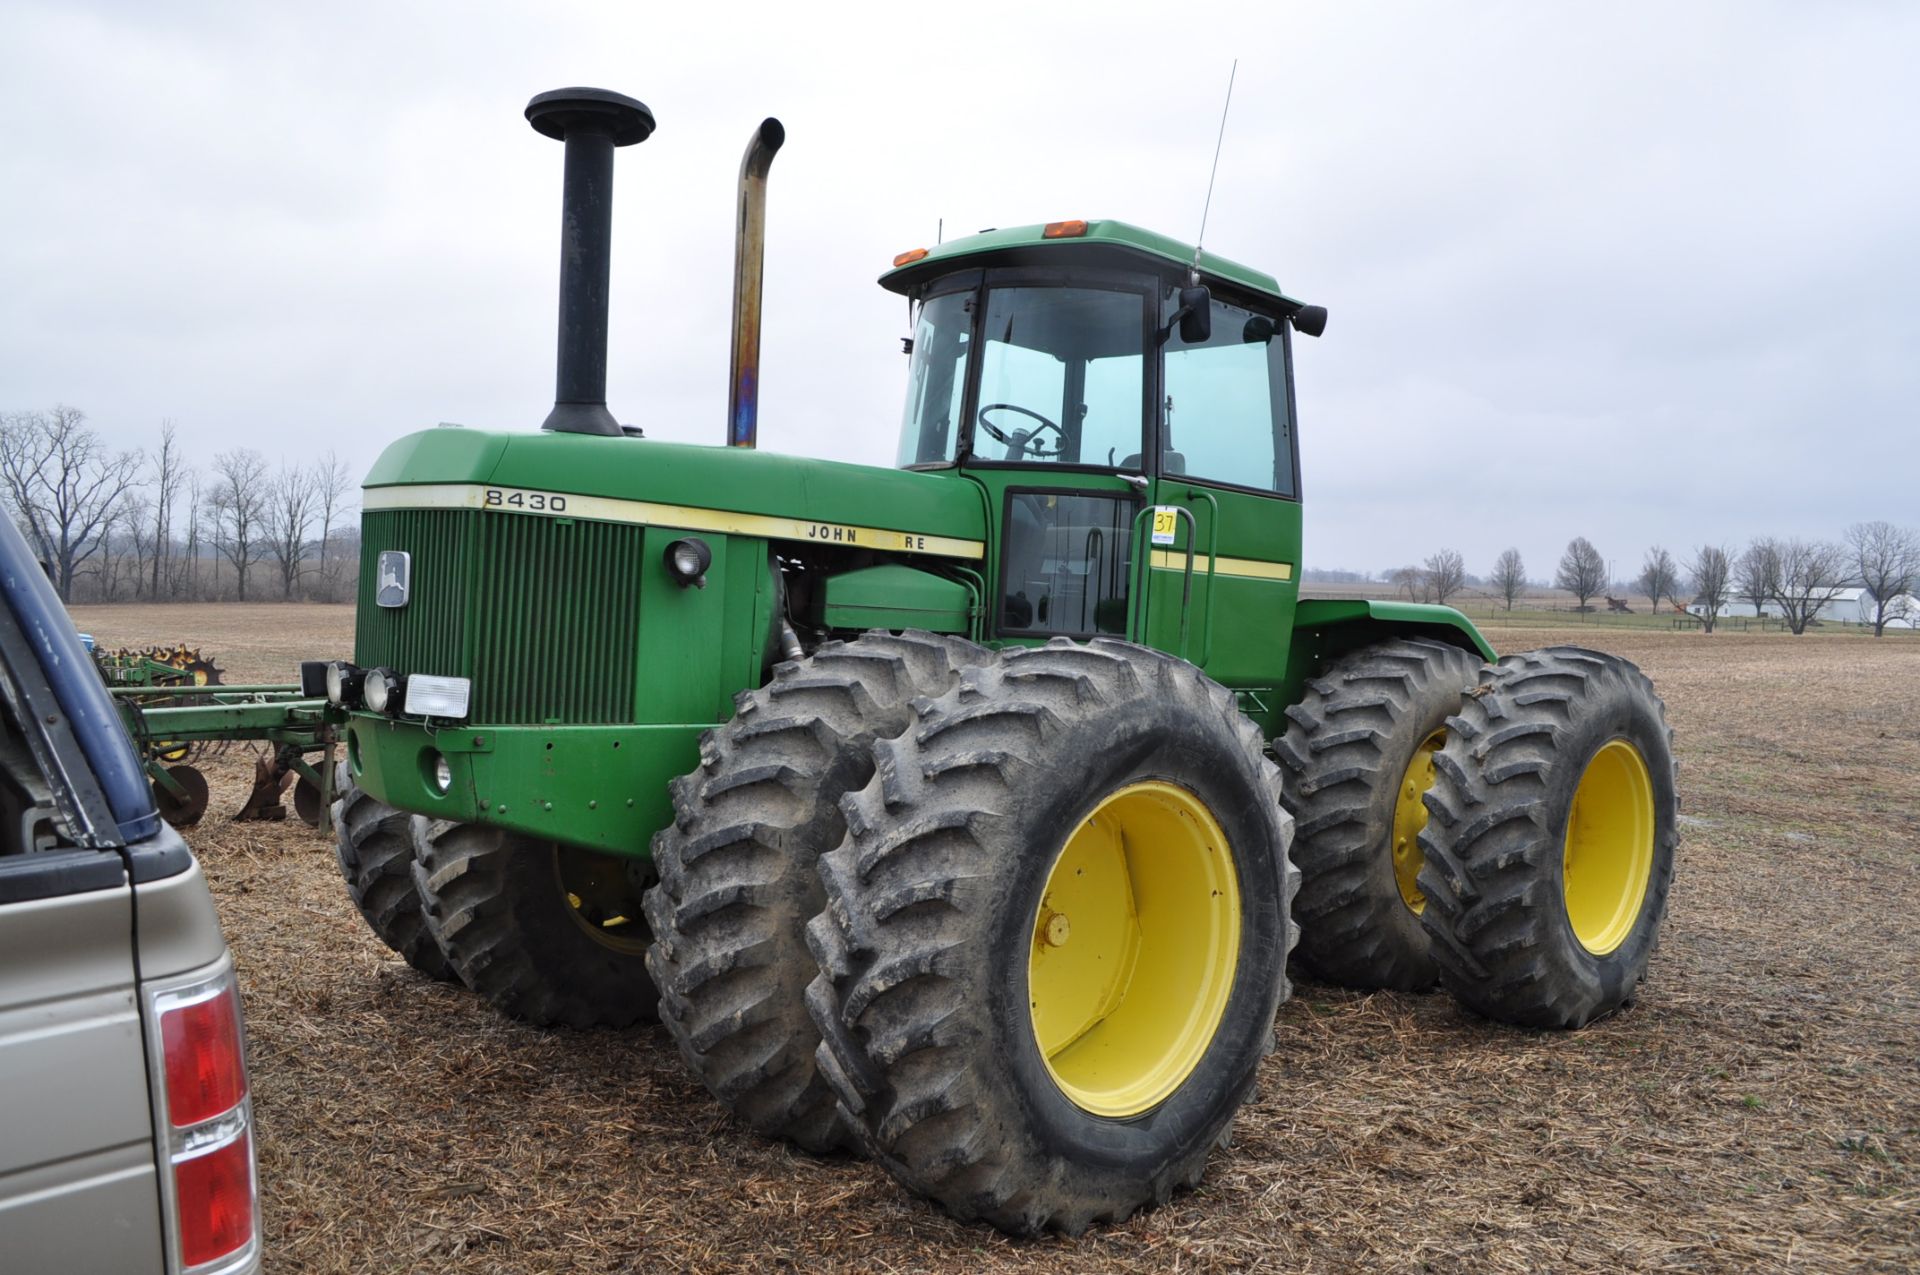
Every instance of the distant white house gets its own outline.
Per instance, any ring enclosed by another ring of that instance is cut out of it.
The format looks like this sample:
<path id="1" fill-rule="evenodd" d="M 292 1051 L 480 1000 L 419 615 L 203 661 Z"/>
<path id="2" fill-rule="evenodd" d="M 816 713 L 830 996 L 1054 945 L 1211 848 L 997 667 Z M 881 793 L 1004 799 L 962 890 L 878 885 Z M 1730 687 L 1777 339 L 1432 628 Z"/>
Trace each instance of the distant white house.
<path id="1" fill-rule="evenodd" d="M 1861 587 L 1847 587 L 1836 590 L 1833 596 L 1819 607 L 1814 618 L 1821 621 L 1872 625 L 1875 613 L 1875 601 L 1870 591 Z M 1920 599 L 1911 594 L 1894 599 L 1888 610 L 1887 628 L 1920 629 Z M 1717 613 L 1720 618 L 1753 618 L 1760 615 L 1776 619 L 1783 618 L 1783 610 L 1777 602 L 1766 599 L 1757 612 L 1751 600 L 1730 600 L 1723 603 Z M 1695 616 L 1705 616 L 1706 605 L 1697 599 L 1685 608 Z"/>
<path id="2" fill-rule="evenodd" d="M 1759 614 L 1750 601 L 1738 601 L 1730 600 L 1722 603 L 1717 612 L 1719 618 L 1752 618 Z M 1706 604 L 1697 598 L 1685 608 L 1692 614 L 1698 617 L 1705 617 L 1707 610 Z"/>
<path id="3" fill-rule="evenodd" d="M 1912 594 L 1902 594 L 1891 599 L 1887 609 L 1886 627 L 1890 629 L 1920 629 L 1920 598 Z M 1861 623 L 1872 624 L 1875 611 L 1874 604 L 1870 597 L 1862 602 Z"/>

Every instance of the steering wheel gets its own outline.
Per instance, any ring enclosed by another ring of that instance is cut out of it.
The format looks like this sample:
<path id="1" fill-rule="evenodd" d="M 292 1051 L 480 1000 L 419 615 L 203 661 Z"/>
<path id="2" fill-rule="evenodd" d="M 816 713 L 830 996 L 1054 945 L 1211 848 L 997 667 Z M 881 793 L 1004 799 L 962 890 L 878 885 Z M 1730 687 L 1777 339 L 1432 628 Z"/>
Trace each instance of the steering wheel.
<path id="1" fill-rule="evenodd" d="M 1007 403 L 994 403 L 980 406 L 977 416 L 979 425 L 992 437 L 1009 447 L 1008 459 L 1017 459 L 1023 455 L 1047 458 L 1058 457 L 1064 453 L 1066 439 L 1061 426 L 1037 412 L 1019 405 Z M 1037 422 L 1037 428 L 1029 434 L 1009 435 L 987 420 L 987 413 L 1002 410 L 1009 411 L 1029 417 Z M 1058 441 L 1051 449 L 1035 444 L 1039 434 L 1045 430 L 1053 430 Z"/>

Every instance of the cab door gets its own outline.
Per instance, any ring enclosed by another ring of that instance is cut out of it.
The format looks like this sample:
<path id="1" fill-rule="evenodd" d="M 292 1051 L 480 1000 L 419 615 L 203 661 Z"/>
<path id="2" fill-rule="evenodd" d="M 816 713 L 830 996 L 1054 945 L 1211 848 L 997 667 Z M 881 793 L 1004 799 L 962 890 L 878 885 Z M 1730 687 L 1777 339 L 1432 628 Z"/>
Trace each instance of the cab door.
<path id="1" fill-rule="evenodd" d="M 966 413 L 969 443 L 963 464 L 968 475 L 982 486 L 995 533 L 989 548 L 991 635 L 1000 642 L 1029 643 L 1056 637 L 1124 636 L 1129 629 L 1129 594 L 1135 575 L 1137 529 L 1149 487 L 1145 425 L 1153 391 L 1149 346 L 1156 298 L 1147 276 L 1080 271 L 1070 276 L 1027 270 L 988 271 L 979 313 Z"/>
<path id="2" fill-rule="evenodd" d="M 1162 347 L 1152 483 L 1149 558 L 1142 641 L 1188 658 L 1220 683 L 1252 693 L 1242 701 L 1256 717 L 1272 715 L 1258 691 L 1280 685 L 1297 594 L 1301 532 L 1297 454 L 1293 426 L 1287 325 L 1227 300 L 1211 300 L 1211 334 L 1206 341 L 1188 345 L 1174 330 Z"/>

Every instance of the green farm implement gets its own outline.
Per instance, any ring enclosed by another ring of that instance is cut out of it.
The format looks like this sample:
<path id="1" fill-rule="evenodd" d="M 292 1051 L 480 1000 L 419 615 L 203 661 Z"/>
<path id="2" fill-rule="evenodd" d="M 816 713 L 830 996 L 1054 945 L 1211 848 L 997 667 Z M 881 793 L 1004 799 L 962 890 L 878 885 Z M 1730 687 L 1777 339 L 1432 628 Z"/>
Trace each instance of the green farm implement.
<path id="1" fill-rule="evenodd" d="M 300 685 L 137 685 L 111 684 L 109 690 L 150 776 L 160 814 L 170 823 L 183 828 L 197 822 L 208 808 L 209 786 L 204 774 L 189 762 L 208 748 L 238 741 L 263 742 L 268 746 L 255 759 L 254 784 L 234 820 L 278 820 L 286 816 L 282 798 L 291 786 L 295 812 L 304 822 L 328 832 L 332 830 L 330 808 L 335 798 L 334 747 L 342 713 L 311 687 L 304 694 Z"/>
<path id="2" fill-rule="evenodd" d="M 899 254 L 879 283 L 910 303 L 906 406 L 894 469 L 776 455 L 756 450 L 764 190 L 782 128 L 763 123 L 742 161 L 731 400 L 724 447 L 658 442 L 617 421 L 605 403 L 611 183 L 615 152 L 654 131 L 647 108 L 613 92 L 571 88 L 533 98 L 526 118 L 565 147 L 557 401 L 539 431 L 427 430 L 394 441 L 366 476 L 355 656 L 325 669 L 347 751 L 336 844 L 351 893 L 375 933 L 427 976 L 458 980 L 522 1021 L 583 1027 L 660 1019 L 703 1084 L 746 1125 L 813 1150 L 861 1150 L 951 1212 L 1022 1234 L 1119 1219 L 1197 1181 L 1256 1082 L 1294 963 L 1326 981 L 1415 991 L 1441 984 L 1480 1014 L 1536 1027 L 1577 1027 L 1628 1005 L 1647 968 L 1672 876 L 1677 807 L 1671 739 L 1654 689 L 1630 663 L 1571 647 L 1499 657 L 1465 617 L 1447 607 L 1304 597 L 1295 338 L 1321 335 L 1328 317 L 1260 271 L 1120 221 L 1070 220 L 1000 229 Z M 156 740 L 221 729 L 218 706 L 155 710 L 143 727 Z M 297 701 L 264 701 L 302 741 L 324 749 L 329 719 Z"/>
<path id="3" fill-rule="evenodd" d="M 94 650 L 95 661 L 110 687 L 199 687 L 219 685 L 223 682 L 223 674 L 212 659 L 197 649 L 178 644 L 172 647 L 160 646 L 134 649 Z"/>

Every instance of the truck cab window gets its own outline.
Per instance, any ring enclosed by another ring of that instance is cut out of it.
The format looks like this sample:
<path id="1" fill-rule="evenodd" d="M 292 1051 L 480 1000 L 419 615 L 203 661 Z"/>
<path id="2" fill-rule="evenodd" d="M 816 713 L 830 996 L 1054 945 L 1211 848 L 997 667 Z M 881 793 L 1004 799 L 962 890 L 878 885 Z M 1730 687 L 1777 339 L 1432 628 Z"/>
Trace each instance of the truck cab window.
<path id="1" fill-rule="evenodd" d="M 1003 287 L 989 290 L 984 326 L 978 406 L 973 423 L 973 454 L 984 461 L 1137 468 L 1142 436 L 1144 301 L 1140 293 L 1068 287 Z"/>
<path id="2" fill-rule="evenodd" d="M 1212 331 L 1208 341 L 1188 346 L 1174 332 L 1164 349 L 1164 425 L 1161 464 L 1163 473 L 1263 489 L 1287 496 L 1294 495 L 1293 439 L 1287 407 L 1285 342 L 1274 319 L 1216 300 L 1212 304 Z"/>
<path id="3" fill-rule="evenodd" d="M 1088 636 L 1126 633 L 1132 527 L 1140 503 L 1129 496 L 1014 490 L 1007 495 L 1003 568 L 1004 588 L 999 626 L 1002 633 Z"/>
<path id="4" fill-rule="evenodd" d="M 914 332 L 908 392 L 897 463 L 902 467 L 952 462 L 964 425 L 961 415 L 976 293 L 966 290 L 930 298 L 920 309 Z"/>

